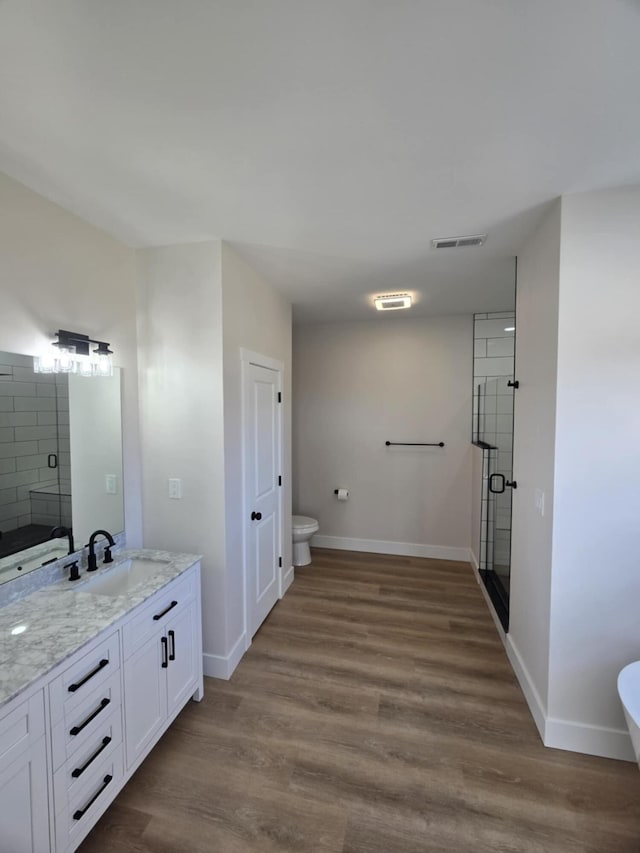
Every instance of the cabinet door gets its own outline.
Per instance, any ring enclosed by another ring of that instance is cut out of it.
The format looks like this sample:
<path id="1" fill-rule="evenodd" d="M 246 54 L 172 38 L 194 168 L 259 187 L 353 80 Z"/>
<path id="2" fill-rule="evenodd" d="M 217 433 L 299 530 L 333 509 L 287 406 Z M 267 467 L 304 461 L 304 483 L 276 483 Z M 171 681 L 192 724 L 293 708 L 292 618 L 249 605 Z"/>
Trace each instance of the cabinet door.
<path id="1" fill-rule="evenodd" d="M 148 750 L 149 746 L 154 743 L 162 730 L 167 715 L 166 668 L 162 666 L 166 661 L 166 649 L 164 632 L 160 631 L 148 641 L 124 663 L 125 729 L 126 753 L 127 768 L 131 768 Z"/>
<path id="2" fill-rule="evenodd" d="M 15 853 L 41 853 L 50 849 L 46 755 L 45 741 L 42 737 L 8 766 L 4 767 L 0 773 L 0 839 L 1 849 Z"/>
<path id="3" fill-rule="evenodd" d="M 177 612 L 167 624 L 167 633 L 169 664 L 167 669 L 168 701 L 168 712 L 169 716 L 186 702 L 189 697 L 196 689 L 199 672 L 198 661 L 198 624 L 199 614 L 196 601 L 192 601 Z"/>

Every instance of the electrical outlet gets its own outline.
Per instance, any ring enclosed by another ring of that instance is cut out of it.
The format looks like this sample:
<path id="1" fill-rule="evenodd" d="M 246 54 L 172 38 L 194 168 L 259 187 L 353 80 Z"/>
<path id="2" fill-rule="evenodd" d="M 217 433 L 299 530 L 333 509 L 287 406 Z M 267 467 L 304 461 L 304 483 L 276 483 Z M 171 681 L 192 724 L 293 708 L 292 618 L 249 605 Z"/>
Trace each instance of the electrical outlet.
<path id="1" fill-rule="evenodd" d="M 182 499 L 182 483 L 180 478 L 169 478 L 168 482 L 169 486 L 169 499 Z"/>
<path id="2" fill-rule="evenodd" d="M 535 507 L 542 517 L 545 513 L 545 493 L 540 489 L 535 489 L 534 502 Z"/>
<path id="3" fill-rule="evenodd" d="M 113 474 L 105 474 L 105 490 L 107 494 L 113 495 L 117 494 L 117 475 Z"/>

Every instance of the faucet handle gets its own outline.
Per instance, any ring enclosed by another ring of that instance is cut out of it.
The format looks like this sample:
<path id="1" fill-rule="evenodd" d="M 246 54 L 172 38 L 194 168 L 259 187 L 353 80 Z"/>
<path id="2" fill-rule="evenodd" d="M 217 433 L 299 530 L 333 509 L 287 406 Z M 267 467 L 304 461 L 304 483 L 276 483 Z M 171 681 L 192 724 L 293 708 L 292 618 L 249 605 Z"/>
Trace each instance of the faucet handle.
<path id="1" fill-rule="evenodd" d="M 70 569 L 69 581 L 75 581 L 79 580 L 80 576 L 78 565 L 78 560 L 76 560 L 64 565 L 64 569 Z"/>
<path id="2" fill-rule="evenodd" d="M 111 550 L 111 546 L 107 546 L 104 550 L 104 554 L 103 563 L 107 564 L 113 562 L 113 559 Z"/>

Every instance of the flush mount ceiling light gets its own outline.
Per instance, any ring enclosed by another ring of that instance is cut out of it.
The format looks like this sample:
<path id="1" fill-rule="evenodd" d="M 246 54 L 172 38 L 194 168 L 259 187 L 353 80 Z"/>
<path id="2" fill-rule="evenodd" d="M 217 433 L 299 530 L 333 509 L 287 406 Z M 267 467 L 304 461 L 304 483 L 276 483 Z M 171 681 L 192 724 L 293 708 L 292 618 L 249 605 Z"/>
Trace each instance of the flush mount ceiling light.
<path id="1" fill-rule="evenodd" d="M 55 333 L 58 339 L 51 344 L 57 350 L 47 352 L 40 356 L 34 357 L 34 373 L 73 373 L 85 376 L 113 376 L 113 364 L 111 358 L 112 353 L 107 342 L 95 340 L 84 334 L 62 330 Z M 91 348 L 92 343 L 96 345 L 95 349 Z"/>
<path id="2" fill-rule="evenodd" d="M 433 249 L 458 248 L 466 247 L 481 246 L 486 242 L 487 236 L 485 233 L 480 235 L 474 235 L 431 239 L 431 245 Z"/>
<path id="3" fill-rule="evenodd" d="M 380 296 L 374 298 L 374 304 L 377 310 L 383 311 L 404 309 L 411 307 L 411 296 L 405 292 L 400 294 L 392 294 Z"/>

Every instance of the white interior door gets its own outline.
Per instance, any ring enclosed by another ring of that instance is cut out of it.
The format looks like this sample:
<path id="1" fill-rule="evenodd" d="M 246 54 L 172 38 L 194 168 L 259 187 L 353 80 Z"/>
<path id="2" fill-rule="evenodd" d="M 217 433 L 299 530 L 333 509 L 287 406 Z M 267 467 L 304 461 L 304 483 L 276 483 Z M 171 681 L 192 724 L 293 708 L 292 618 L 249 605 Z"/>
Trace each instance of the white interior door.
<path id="1" fill-rule="evenodd" d="M 247 626 L 249 638 L 253 636 L 277 600 L 279 592 L 279 562 L 281 558 L 281 422 L 280 412 L 281 371 L 252 363 L 245 363 L 244 368 L 244 513 L 244 544 L 247 590 Z"/>

